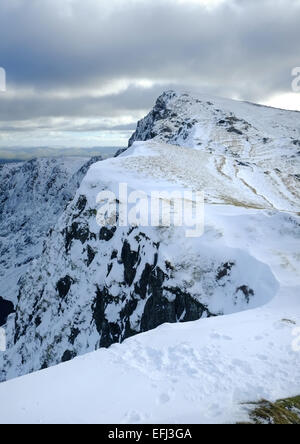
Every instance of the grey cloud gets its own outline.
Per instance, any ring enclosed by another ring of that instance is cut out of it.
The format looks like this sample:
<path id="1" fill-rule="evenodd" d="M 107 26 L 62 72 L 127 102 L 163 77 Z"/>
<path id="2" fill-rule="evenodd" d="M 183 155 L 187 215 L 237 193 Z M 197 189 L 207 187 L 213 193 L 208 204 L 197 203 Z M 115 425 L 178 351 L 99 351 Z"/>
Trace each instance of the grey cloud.
<path id="1" fill-rule="evenodd" d="M 300 6 L 295 0 L 247 0 L 229 0 L 211 13 L 201 7 L 176 3 L 172 0 L 163 0 L 126 3 L 113 11 L 108 17 L 101 13 L 100 2 L 93 0 L 86 2 L 74 0 L 71 18 L 62 14 L 62 1 L 55 0 L 39 2 L 32 0 L 19 0 L 13 8 L 11 0 L 2 0 L 4 6 L 0 20 L 1 37 L 0 42 L 1 62 L 7 70 L 12 82 L 43 88 L 56 88 L 60 86 L 82 86 L 100 78 L 104 85 L 113 79 L 125 76 L 160 78 L 177 80 L 184 76 L 188 79 L 201 81 L 209 79 L 225 83 L 224 87 L 230 85 L 229 79 L 223 78 L 230 73 L 237 81 L 241 76 L 250 80 L 255 73 L 258 79 L 268 77 L 269 70 L 273 71 L 273 79 L 281 78 L 279 83 L 284 87 L 282 73 L 297 61 L 298 54 Z"/>
<path id="2" fill-rule="evenodd" d="M 296 0 L 228 0 L 217 8 L 209 11 L 198 5 L 177 3 L 173 0 L 119 2 L 108 0 L 74 0 L 70 2 L 63 0 L 2 0 L 0 22 L 0 64 L 6 68 L 9 86 L 32 87 L 35 92 L 31 98 L 0 98 L 0 120 L 5 121 L 32 119 L 50 116 L 62 117 L 115 116 L 126 114 L 134 115 L 151 107 L 156 97 L 162 90 L 179 85 L 192 90 L 203 90 L 216 95 L 237 96 L 246 100 L 260 101 L 273 94 L 290 91 L 291 77 L 291 67 L 299 66 L 300 14 L 300 2 Z M 66 88 L 76 91 L 83 87 L 93 89 L 96 83 L 104 86 L 123 78 L 132 79 L 133 84 L 125 91 L 99 98 L 92 98 L 88 94 L 77 98 L 58 99 L 55 95 L 57 90 Z M 154 82 L 153 88 L 145 89 L 134 86 L 134 79 L 149 78 Z M 45 91 L 49 92 L 49 97 L 42 96 Z"/>
<path id="3" fill-rule="evenodd" d="M 38 157 L 58 157 L 62 156 L 85 157 L 101 156 L 105 158 L 109 156 L 113 156 L 117 152 L 118 148 L 110 147 L 105 147 L 103 146 L 99 147 L 73 148 L 54 148 L 43 146 L 45 147 L 23 148 L 17 147 L 13 147 L 6 149 L 0 148 L 0 163 L 3 163 L 4 160 L 27 160 Z"/>
<path id="4" fill-rule="evenodd" d="M 120 115 L 150 108 L 152 106 L 154 98 L 160 94 L 166 88 L 171 87 L 167 84 L 165 87 L 157 86 L 150 88 L 144 88 L 133 86 L 128 87 L 126 90 L 118 94 L 112 94 L 96 98 L 87 96 L 61 99 L 55 97 L 51 98 L 36 94 L 32 97 L 30 96 L 26 98 L 18 97 L 13 99 L 7 98 L 3 95 L 0 100 L 0 120 L 19 120 L 52 116 L 60 117 L 67 116 L 77 117 L 92 116 L 115 117 Z"/>

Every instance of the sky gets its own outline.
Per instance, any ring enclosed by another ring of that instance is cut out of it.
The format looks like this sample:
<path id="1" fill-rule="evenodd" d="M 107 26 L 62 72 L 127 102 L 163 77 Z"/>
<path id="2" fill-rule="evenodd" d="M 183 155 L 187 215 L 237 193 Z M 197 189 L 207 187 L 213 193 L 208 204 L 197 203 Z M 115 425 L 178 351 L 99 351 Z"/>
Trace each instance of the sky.
<path id="1" fill-rule="evenodd" d="M 152 107 L 156 99 L 166 89 L 177 89 L 256 102 L 283 108 L 300 110 L 300 93 L 292 90 L 292 69 L 300 65 L 300 0 L 63 0 L 0 0 L 0 66 L 6 70 L 7 90 L 0 93 L 0 157 L 15 152 L 17 148 L 44 147 L 45 154 L 48 148 L 78 148 L 106 146 L 117 147 L 127 146 L 128 139 L 134 130 L 138 119 L 142 118 Z"/>

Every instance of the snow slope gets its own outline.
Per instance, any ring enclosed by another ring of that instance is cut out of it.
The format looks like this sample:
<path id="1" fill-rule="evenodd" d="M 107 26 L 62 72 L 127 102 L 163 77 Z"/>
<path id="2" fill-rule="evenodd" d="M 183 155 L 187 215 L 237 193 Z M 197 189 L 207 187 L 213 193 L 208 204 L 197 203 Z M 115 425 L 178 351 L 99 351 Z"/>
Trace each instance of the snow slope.
<path id="1" fill-rule="evenodd" d="M 300 113 L 276 109 L 249 103 L 211 97 L 203 95 L 197 97 L 184 93 L 179 94 L 173 91 L 169 91 L 159 97 L 153 110 L 142 120 L 138 123 L 136 131 L 128 143 L 130 147 L 134 141 L 152 140 L 194 149 L 193 157 L 203 155 L 204 165 L 202 169 L 207 168 L 213 175 L 218 189 L 214 190 L 214 181 L 211 185 L 214 197 L 220 197 L 220 185 L 228 188 L 221 198 L 235 204 L 241 204 L 234 201 L 236 193 L 248 191 L 257 206 L 274 208 L 299 212 L 300 132 Z M 193 176 L 197 174 L 191 160 L 186 169 L 192 168 Z M 206 180 L 202 170 L 200 177 Z M 244 207 L 246 202 L 240 202 Z M 203 183 L 197 184 L 203 187 Z"/>
<path id="2" fill-rule="evenodd" d="M 264 398 L 274 400 L 282 397 L 299 393 L 300 381 L 300 353 L 291 349 L 293 326 L 284 317 L 300 325 L 299 300 L 299 286 L 298 289 L 283 289 L 274 301 L 265 307 L 237 314 L 197 321 L 184 324 L 166 324 L 152 331 L 139 335 L 124 342 L 75 359 L 70 362 L 5 383 L 0 385 L 0 423 L 117 423 L 131 424 L 146 423 L 233 423 L 239 421 L 247 421 L 247 407 L 240 404 Z"/>
<path id="3" fill-rule="evenodd" d="M 0 356 L 1 379 L 5 380 L 57 364 L 102 347 L 109 347 L 59 366 L 0 385 L 0 396 L 7 401 L 0 409 L 0 421 L 47 422 L 231 422 L 245 418 L 246 413 L 239 403 L 266 398 L 272 399 L 300 394 L 299 352 L 295 351 L 293 331 L 300 325 L 299 291 L 300 287 L 299 146 L 300 130 L 299 113 L 276 110 L 245 103 L 167 92 L 160 97 L 151 113 L 139 123 L 128 150 L 116 158 L 92 164 L 72 202 L 68 206 L 47 239 L 43 255 L 31 263 L 28 271 L 20 280 L 16 313 L 9 317 L 6 326 L 9 350 Z M 205 190 L 205 228 L 202 238 L 185 238 L 186 227 L 121 227 L 115 224 L 101 229 L 96 220 L 98 193 L 103 190 L 117 192 L 120 181 L 127 184 L 129 191 L 178 190 Z"/>

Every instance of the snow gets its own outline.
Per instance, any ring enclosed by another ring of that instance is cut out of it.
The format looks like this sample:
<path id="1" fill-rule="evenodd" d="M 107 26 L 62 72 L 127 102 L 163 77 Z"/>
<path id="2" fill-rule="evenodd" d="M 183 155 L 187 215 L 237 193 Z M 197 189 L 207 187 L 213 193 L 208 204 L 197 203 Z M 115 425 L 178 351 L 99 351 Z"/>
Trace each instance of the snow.
<path id="1" fill-rule="evenodd" d="M 290 319 L 300 325 L 300 310 L 294 310 L 299 304 L 299 288 L 282 288 L 277 298 L 265 307 L 241 313 L 183 324 L 167 324 L 119 344 L 80 357 L 70 362 L 2 384 L 0 388 L 0 399 L 5 400 L 0 407 L 0 423 L 121 423 L 125 424 L 152 423 L 228 423 L 247 420 L 247 408 L 240 404 L 263 398 L 273 400 L 286 396 L 295 396 L 300 390 L 300 353 L 292 350 L 293 330 L 295 326 L 283 319 Z"/>
<path id="2" fill-rule="evenodd" d="M 183 324 L 167 324 L 119 344 L 77 358 L 70 362 L 30 375 L 4 383 L 0 385 L 0 399 L 5 400 L 0 407 L 0 419 L 1 423 L 147 423 L 229 423 L 247 420 L 247 408 L 243 403 L 265 399 L 273 400 L 298 394 L 300 385 L 300 351 L 293 351 L 294 329 L 300 326 L 300 303 L 299 230 L 283 230 L 287 215 L 269 213 L 259 210 L 207 205 L 207 241 L 213 243 L 212 223 L 224 232 L 224 242 L 232 247 L 239 247 L 241 254 L 247 252 L 270 267 L 269 279 L 273 282 L 274 276 L 281 289 L 266 305 L 242 312 Z M 267 270 L 262 269 L 262 275 L 256 274 L 257 282 L 268 289 Z M 249 276 L 253 273 L 253 266 L 243 263 L 242 267 L 248 268 Z M 278 242 L 279 230 L 285 231 L 279 245 Z M 287 260 L 282 260 L 283 251 Z M 259 302 L 263 305 L 263 296 Z"/>
<path id="3" fill-rule="evenodd" d="M 48 366 L 60 363 L 64 351 L 69 350 L 80 356 L 69 362 L 0 384 L 0 423 L 229 423 L 248 420 L 246 402 L 300 395 L 300 353 L 295 345 L 300 325 L 300 243 L 299 142 L 300 136 L 299 113 L 279 110 L 204 96 L 193 97 L 169 92 L 160 98 L 156 111 L 161 114 L 159 119 L 150 113 L 138 126 L 129 149 L 117 158 L 93 164 L 84 178 L 73 200 L 59 218 L 45 246 L 44 254 L 33 262 L 21 281 L 22 296 L 18 304 L 18 316 L 11 315 L 6 326 L 9 349 L 0 359 L 3 380 L 41 369 L 46 357 Z M 98 193 L 104 189 L 118 193 L 119 183 L 126 183 L 129 192 L 140 190 L 149 196 L 153 191 L 196 190 L 205 192 L 205 223 L 203 237 L 190 239 L 185 236 L 185 227 L 145 227 L 131 231 L 118 226 L 111 240 L 99 240 L 99 229 L 94 214 Z M 98 350 L 103 333 L 97 331 L 92 307 L 96 289 L 106 290 L 111 300 L 104 309 L 105 320 L 122 328 L 120 342 L 125 329 L 121 314 L 134 296 L 137 306 L 128 319 L 130 328 L 139 333 L 149 294 L 143 299 L 135 292 L 147 264 L 154 264 L 166 273 L 166 262 L 172 264 L 162 295 L 169 301 L 175 300 L 171 288 L 178 288 L 206 307 L 210 313 L 223 315 L 208 318 L 205 311 L 201 320 L 187 323 L 165 324 L 105 349 Z M 121 251 L 126 241 L 131 251 L 140 253 L 133 282 L 125 285 Z M 74 222 L 89 229 L 89 238 L 83 241 L 74 237 L 67 250 L 64 237 Z M 73 279 L 69 293 L 63 302 L 57 295 L 57 282 L 67 275 Z M 96 252 L 91 266 L 85 265 L 88 246 Z M 83 195 L 87 202 L 84 213 L 78 211 L 78 201 Z M 24 333 L 14 342 L 15 321 Z M 74 327 L 81 330 L 72 342 L 70 335 Z M 217 276 L 226 263 L 230 273 Z M 33 325 L 40 316 L 41 324 Z M 149 141 L 149 134 L 157 136 Z"/>

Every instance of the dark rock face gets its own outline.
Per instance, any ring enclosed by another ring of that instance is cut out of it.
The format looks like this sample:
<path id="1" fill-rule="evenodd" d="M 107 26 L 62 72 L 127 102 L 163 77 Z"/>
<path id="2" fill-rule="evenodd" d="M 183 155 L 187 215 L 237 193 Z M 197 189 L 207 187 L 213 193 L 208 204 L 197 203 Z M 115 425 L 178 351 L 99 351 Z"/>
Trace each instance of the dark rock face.
<path id="1" fill-rule="evenodd" d="M 107 286 L 97 286 L 95 299 L 92 305 L 93 318 L 100 337 L 100 347 L 108 347 L 114 343 L 123 341 L 132 336 L 155 328 L 164 323 L 171 323 L 193 321 L 205 317 L 214 316 L 207 307 L 196 300 L 192 295 L 178 287 L 169 286 L 170 275 L 174 270 L 172 264 L 166 262 L 164 270 L 158 266 L 158 260 L 160 245 L 154 243 L 142 233 L 134 237 L 139 243 L 138 251 L 133 251 L 129 241 L 125 239 L 121 251 L 121 260 L 117 263 L 122 264 L 124 272 L 124 282 L 120 284 L 119 296 L 113 296 Z M 141 250 L 145 244 L 152 244 L 153 250 L 153 263 L 146 262 L 140 270 L 142 256 Z M 141 300 L 146 300 L 145 306 L 140 314 L 140 319 L 134 330 L 131 325 L 130 318 L 136 312 L 138 305 Z M 108 321 L 105 309 L 113 305 L 118 307 L 119 314 L 115 322 Z M 111 260 L 116 260 L 119 254 L 114 249 Z M 113 263 L 110 263 L 109 272 L 113 269 Z M 132 288 L 129 298 L 128 296 L 128 288 Z M 140 279 L 136 279 L 139 272 Z"/>
<path id="2" fill-rule="evenodd" d="M 231 127 L 228 129 L 226 130 L 230 133 L 236 133 L 238 135 L 243 135 L 242 131 L 241 131 L 236 128 L 232 126 L 233 127 Z"/>
<path id="3" fill-rule="evenodd" d="M 154 129 L 154 123 L 161 120 L 166 119 L 170 117 L 176 117 L 173 113 L 173 111 L 169 109 L 167 105 L 168 101 L 177 96 L 174 91 L 169 91 L 164 93 L 158 98 L 156 103 L 153 109 L 146 118 L 138 122 L 136 132 L 132 136 L 129 141 L 128 146 L 130 147 L 134 142 L 138 140 L 143 141 L 151 139 L 159 135 Z M 167 126 L 164 130 L 166 139 L 171 138 L 172 132 Z"/>
<path id="4" fill-rule="evenodd" d="M 114 157 L 117 158 L 118 157 L 128 149 L 129 148 L 121 148 L 123 149 L 119 149 L 116 153 Z"/>
<path id="5" fill-rule="evenodd" d="M 12 302 L 6 300 L 1 297 L 0 298 L 0 327 L 4 325 L 6 323 L 7 319 L 10 314 L 14 313 L 14 306 L 12 303 Z"/>
<path id="6" fill-rule="evenodd" d="M 228 262 L 223 265 L 223 266 L 218 269 L 217 280 L 219 281 L 223 278 L 229 275 L 232 269 L 235 264 L 236 263 L 230 262 Z"/>
<path id="7" fill-rule="evenodd" d="M 93 261 L 97 253 L 96 250 L 94 250 L 89 244 L 87 247 L 87 266 L 89 267 Z"/>
<path id="8" fill-rule="evenodd" d="M 87 240 L 93 238 L 89 236 L 92 234 L 90 233 L 89 228 L 87 224 L 81 224 L 78 222 L 73 222 L 71 226 L 63 232 L 63 233 L 65 237 L 65 248 L 67 253 L 68 253 L 71 247 L 73 240 L 80 240 L 83 245 Z"/>
<path id="9" fill-rule="evenodd" d="M 99 240 L 101 240 L 110 241 L 113 237 L 116 231 L 116 227 L 115 226 L 111 228 L 103 227 L 101 228 L 99 236 Z"/>
<path id="10" fill-rule="evenodd" d="M 173 290 L 178 292 L 174 301 L 170 302 L 167 298 L 151 296 L 147 302 L 142 319 L 141 326 L 141 331 L 147 331 L 155 328 L 164 323 L 186 322 L 198 320 L 205 314 L 210 315 L 209 310 L 195 300 L 187 293 L 182 293 L 179 288 Z"/>
<path id="11" fill-rule="evenodd" d="M 87 204 L 87 200 L 86 196 L 82 195 L 81 195 L 78 200 L 76 204 L 76 208 L 79 212 L 79 213 L 74 215 L 74 219 L 79 217 L 85 209 Z"/>
<path id="12" fill-rule="evenodd" d="M 76 353 L 73 352 L 69 350 L 66 350 L 63 355 L 61 361 L 62 363 L 67 362 L 75 358 L 76 357 Z"/>
<path id="13" fill-rule="evenodd" d="M 70 333 L 69 340 L 70 344 L 74 345 L 74 343 L 76 339 L 80 333 L 80 330 L 77 328 L 73 328 L 75 327 L 71 328 L 71 335 Z"/>
<path id="14" fill-rule="evenodd" d="M 147 295 L 148 286 L 149 286 L 153 270 L 153 266 L 147 263 L 142 273 L 142 275 L 140 281 L 135 284 L 135 293 L 139 295 L 141 299 L 145 299 Z"/>
<path id="15" fill-rule="evenodd" d="M 121 255 L 124 266 L 124 279 L 127 285 L 131 286 L 135 277 L 136 273 L 136 267 L 135 267 L 138 261 L 139 257 L 139 256 L 138 252 L 132 251 L 131 250 L 130 245 L 126 240 L 123 245 L 122 251 Z"/>
<path id="16" fill-rule="evenodd" d="M 254 296 L 255 293 L 254 293 L 253 289 L 252 289 L 245 285 L 242 286 L 238 288 L 237 287 L 236 294 L 239 294 L 237 293 L 242 292 L 244 295 L 247 302 L 248 304 L 250 301 L 251 296 Z"/>
<path id="17" fill-rule="evenodd" d="M 109 286 L 98 283 L 96 291 L 96 296 L 92 305 L 93 319 L 100 337 L 99 347 L 108 347 L 117 342 L 121 342 L 128 338 L 141 332 L 145 332 L 155 328 L 165 323 L 187 322 L 218 315 L 222 313 L 212 313 L 205 304 L 196 299 L 197 295 L 191 294 L 180 286 L 169 285 L 176 268 L 166 260 L 163 267 L 159 266 L 160 244 L 153 242 L 144 232 L 130 232 L 129 237 L 124 239 L 120 251 L 112 250 L 111 261 L 108 265 L 108 275 L 113 272 L 114 264 L 117 263 L 123 267 L 124 282 L 119 282 L 119 292 L 112 294 Z M 216 268 L 214 281 L 216 286 L 224 288 L 230 281 L 232 270 L 236 266 L 235 262 L 229 261 Z M 232 294 L 235 301 L 245 298 L 246 303 L 250 303 L 250 298 L 254 295 L 254 291 L 245 285 L 236 289 L 236 294 Z M 118 313 L 113 322 L 107 318 L 107 308 L 115 306 Z M 134 316 L 137 310 L 139 314 L 138 321 L 133 328 L 131 322 L 132 314 Z M 147 255 L 148 262 L 142 263 L 144 248 L 152 253 Z M 141 311 L 138 307 L 141 301 L 146 301 Z M 133 247 L 130 239 L 134 239 L 138 244 Z"/>
<path id="18" fill-rule="evenodd" d="M 155 328 L 164 323 L 170 323 L 194 321 L 199 319 L 205 315 L 208 317 L 213 316 L 206 307 L 197 301 L 189 294 L 177 287 L 173 288 L 164 287 L 165 274 L 158 267 L 155 272 L 151 275 L 150 282 L 150 291 L 151 295 L 146 304 L 141 322 L 141 331 L 147 331 Z M 164 296 L 165 290 L 176 298 L 172 302 Z"/>
<path id="19" fill-rule="evenodd" d="M 56 291 L 57 289 L 60 298 L 64 299 L 68 294 L 72 284 L 74 283 L 74 281 L 69 275 L 66 276 L 58 281 L 56 287 Z"/>
<path id="20" fill-rule="evenodd" d="M 105 314 L 105 310 L 109 304 L 116 303 L 118 302 L 118 298 L 114 298 L 114 297 L 110 295 L 108 290 L 105 286 L 103 290 L 97 289 L 96 296 L 93 307 L 93 316 L 96 326 L 98 332 L 101 337 L 100 342 L 100 347 L 104 347 L 107 348 L 114 343 L 119 342 L 121 338 L 121 330 L 120 325 L 116 322 L 110 322 L 106 319 Z"/>

